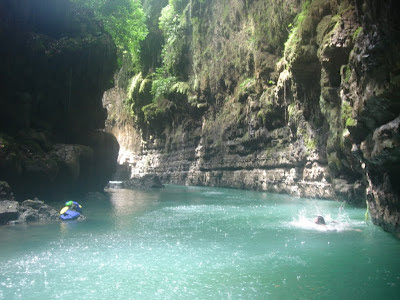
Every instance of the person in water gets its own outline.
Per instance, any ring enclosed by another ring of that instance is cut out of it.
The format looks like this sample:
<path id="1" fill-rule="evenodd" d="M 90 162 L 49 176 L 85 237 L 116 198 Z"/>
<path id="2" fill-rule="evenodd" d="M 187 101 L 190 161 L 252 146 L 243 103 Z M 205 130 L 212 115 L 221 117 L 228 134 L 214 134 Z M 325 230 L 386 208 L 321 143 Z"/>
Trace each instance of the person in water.
<path id="1" fill-rule="evenodd" d="M 73 201 L 69 201 L 65 203 L 65 206 L 69 207 L 70 210 L 72 210 L 76 211 L 80 213 L 82 212 L 82 206 L 77 202 Z"/>
<path id="2" fill-rule="evenodd" d="M 326 225 L 325 219 L 321 216 L 317 216 L 314 223 L 318 225 Z M 344 230 L 351 231 L 356 231 L 360 232 L 362 231 L 361 229 L 347 228 Z M 332 223 L 337 223 L 336 221 L 332 221 Z"/>
<path id="3" fill-rule="evenodd" d="M 321 216 L 317 216 L 315 220 L 315 224 L 322 225 L 326 225 L 326 223 L 323 217 Z"/>

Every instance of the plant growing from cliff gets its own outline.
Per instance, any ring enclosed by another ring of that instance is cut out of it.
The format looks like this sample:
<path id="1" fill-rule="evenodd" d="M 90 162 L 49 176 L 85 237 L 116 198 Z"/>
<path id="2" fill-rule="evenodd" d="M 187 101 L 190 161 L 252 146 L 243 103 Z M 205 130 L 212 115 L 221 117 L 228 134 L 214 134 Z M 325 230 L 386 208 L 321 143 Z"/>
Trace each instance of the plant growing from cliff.
<path id="1" fill-rule="evenodd" d="M 158 119 L 161 123 L 164 121 L 163 119 L 169 111 L 170 112 L 173 108 L 177 107 L 176 106 L 173 102 L 168 100 L 169 99 L 161 98 L 143 107 L 142 110 L 144 114 L 145 121 L 148 123 L 151 123 Z"/>
<path id="2" fill-rule="evenodd" d="M 240 86 L 240 92 L 242 92 L 246 93 L 250 91 L 254 88 L 254 86 L 256 83 L 256 79 L 254 78 L 247 78 L 242 82 L 241 82 L 239 86 Z"/>
<path id="3" fill-rule="evenodd" d="M 349 83 L 351 75 L 351 73 L 352 73 L 350 68 L 349 65 L 345 65 L 341 67 L 341 73 L 343 74 L 342 76 L 344 77 L 344 81 L 346 84 Z"/>
<path id="4" fill-rule="evenodd" d="M 260 121 L 263 123 L 261 124 L 266 124 L 267 120 L 267 115 L 268 111 L 264 109 L 262 109 L 258 111 L 257 114 L 257 118 L 261 120 Z"/>
<path id="5" fill-rule="evenodd" d="M 145 22 L 146 22 L 146 17 L 143 11 L 140 0 L 120 0 L 116 1 L 94 0 L 71 0 L 80 6 L 88 9 L 92 11 L 97 19 L 103 23 L 106 30 L 112 37 L 119 51 L 120 55 L 129 55 L 138 70 L 140 47 L 140 41 L 144 40 L 148 32 Z"/>
<path id="6" fill-rule="evenodd" d="M 341 116 L 343 127 L 345 128 L 349 127 L 354 126 L 356 125 L 356 121 L 352 116 L 352 108 L 348 102 L 347 101 L 343 101 L 342 103 L 341 110 Z"/>
<path id="7" fill-rule="evenodd" d="M 293 24 L 291 22 L 289 25 L 290 32 L 287 40 L 285 43 L 284 47 L 284 51 L 285 61 L 290 62 L 296 51 L 296 47 L 298 46 L 300 39 L 300 29 L 309 12 L 310 1 L 308 0 L 303 3 L 302 11 L 295 17 Z"/>
<path id="8" fill-rule="evenodd" d="M 283 0 L 276 0 L 272 1 L 250 1 L 246 1 L 246 6 L 249 10 L 249 15 L 252 20 L 254 25 L 249 33 L 249 44 L 256 48 L 262 44 L 267 46 L 268 44 L 269 52 L 279 55 L 282 53 L 282 47 L 287 37 L 288 31 L 286 31 L 294 25 L 288 27 L 288 23 L 290 23 L 295 13 L 294 5 Z M 228 3 L 225 7 L 229 7 Z"/>
<path id="9" fill-rule="evenodd" d="M 143 113 L 142 108 L 147 105 L 151 102 L 151 79 L 148 77 L 144 78 L 141 72 L 131 78 L 128 84 L 126 93 L 127 97 L 125 104 L 128 111 L 132 117 L 134 117 L 135 122 L 142 125 L 144 121 L 144 117 Z"/>
<path id="10" fill-rule="evenodd" d="M 142 84 L 143 80 L 142 74 L 141 72 L 136 75 L 136 76 L 132 77 L 128 85 L 127 92 L 128 99 L 126 101 L 127 106 L 128 105 L 129 109 L 129 113 L 133 116 L 137 113 L 136 108 L 137 104 L 137 100 L 141 84 Z"/>
<path id="11" fill-rule="evenodd" d="M 149 122 L 153 119 L 166 115 L 173 109 L 177 107 L 182 98 L 186 99 L 190 91 L 190 85 L 182 79 L 186 77 L 182 72 L 185 61 L 185 32 L 187 28 L 186 15 L 188 8 L 187 1 L 183 0 L 169 0 L 168 5 L 163 8 L 159 20 L 159 28 L 162 32 L 164 37 L 164 43 L 161 55 L 162 59 L 162 66 L 156 69 L 156 72 L 152 74 L 152 84 L 151 88 L 152 102 L 142 108 L 146 121 Z"/>
<path id="12" fill-rule="evenodd" d="M 238 92 L 238 96 L 239 102 L 244 102 L 246 101 L 249 94 L 255 93 L 256 78 L 247 78 L 239 84 Z"/>
<path id="13" fill-rule="evenodd" d="M 176 77 L 172 76 L 168 76 L 168 75 L 163 68 L 158 68 L 156 72 L 153 76 L 153 79 L 151 92 L 153 96 L 153 102 L 156 101 L 161 98 L 167 96 L 167 95 L 171 90 L 174 85 L 177 81 Z"/>
<path id="14" fill-rule="evenodd" d="M 162 9 L 160 18 L 159 19 L 159 29 L 163 32 L 164 40 L 164 45 L 162 51 L 163 68 L 169 73 L 174 75 L 179 72 L 179 67 L 182 63 L 185 47 L 185 31 L 187 27 L 186 16 L 186 11 L 182 12 L 179 10 L 184 2 L 181 0 L 169 0 L 169 4 Z"/>
<path id="15" fill-rule="evenodd" d="M 190 91 L 190 87 L 188 83 L 186 82 L 177 82 L 171 87 L 170 91 L 172 92 L 179 93 L 183 95 L 188 95 L 189 91 Z"/>
<path id="16" fill-rule="evenodd" d="M 158 118 L 160 119 L 168 113 L 172 108 L 176 107 L 175 102 L 168 100 L 168 96 L 176 89 L 179 91 L 183 91 L 184 87 L 177 81 L 176 77 L 168 76 L 163 68 L 158 68 L 155 74 L 151 74 L 152 77 L 150 93 L 152 98 L 150 102 L 152 102 L 139 108 L 144 116 L 144 121 L 148 123 L 153 121 Z"/>
<path id="17" fill-rule="evenodd" d="M 299 127 L 297 130 L 297 135 L 303 137 L 304 144 L 306 148 L 308 153 L 317 149 L 317 141 L 308 134 L 307 129 L 303 127 Z"/>
<path id="18" fill-rule="evenodd" d="M 362 27 L 358 27 L 355 31 L 353 35 L 353 41 L 356 40 L 356 39 L 362 31 L 363 29 Z"/>

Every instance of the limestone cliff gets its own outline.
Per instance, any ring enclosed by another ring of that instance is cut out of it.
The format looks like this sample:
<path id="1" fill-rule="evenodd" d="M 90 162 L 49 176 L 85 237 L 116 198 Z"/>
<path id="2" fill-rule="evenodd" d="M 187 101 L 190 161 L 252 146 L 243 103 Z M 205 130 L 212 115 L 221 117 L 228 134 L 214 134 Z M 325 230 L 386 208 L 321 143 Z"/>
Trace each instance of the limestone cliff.
<path id="1" fill-rule="evenodd" d="M 102 106 L 101 100 L 103 92 L 112 86 L 112 77 L 116 67 L 116 49 L 113 41 L 89 12 L 77 8 L 68 0 L 5 0 L 0 2 L 0 139 L 0 179 L 8 181 L 18 200 L 37 196 L 42 199 L 55 198 L 73 192 L 103 188 L 114 171 L 118 145 L 114 136 L 100 130 L 104 127 L 107 112 Z"/>
<path id="2" fill-rule="evenodd" d="M 358 0 L 270 1 L 208 0 L 169 1 L 168 14 L 175 13 L 174 30 L 182 35 L 180 39 L 165 39 L 164 48 L 177 54 L 173 56 L 163 53 L 164 67 L 171 76 L 162 80 L 163 85 L 170 79 L 174 84 L 158 98 L 153 84 L 161 81 L 150 68 L 134 76 L 130 82 L 107 92 L 103 100 L 109 112 L 107 129 L 116 135 L 121 147 L 119 162 L 129 164 L 132 171 L 131 176 L 152 173 L 158 174 L 165 183 L 249 188 L 310 197 L 342 199 L 357 205 L 365 205 L 367 198 L 372 220 L 387 230 L 400 234 L 400 205 L 397 181 L 399 174 L 399 23 L 400 19 L 392 1 Z"/>

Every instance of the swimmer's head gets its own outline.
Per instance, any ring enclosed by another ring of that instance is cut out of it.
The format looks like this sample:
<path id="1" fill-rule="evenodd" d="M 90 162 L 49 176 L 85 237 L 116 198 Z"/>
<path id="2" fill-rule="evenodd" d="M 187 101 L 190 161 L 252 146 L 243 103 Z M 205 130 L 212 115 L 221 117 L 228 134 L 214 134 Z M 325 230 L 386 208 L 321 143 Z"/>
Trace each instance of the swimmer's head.
<path id="1" fill-rule="evenodd" d="M 324 218 L 321 216 L 317 216 L 315 220 L 315 224 L 322 225 L 326 225 Z"/>

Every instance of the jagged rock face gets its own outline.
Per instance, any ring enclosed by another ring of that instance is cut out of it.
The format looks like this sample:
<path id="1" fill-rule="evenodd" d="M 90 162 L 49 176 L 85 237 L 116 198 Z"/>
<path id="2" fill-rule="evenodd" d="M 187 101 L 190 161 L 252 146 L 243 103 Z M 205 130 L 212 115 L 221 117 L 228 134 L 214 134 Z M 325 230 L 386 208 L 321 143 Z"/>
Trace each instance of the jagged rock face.
<path id="1" fill-rule="evenodd" d="M 58 211 L 54 208 L 37 199 L 33 200 L 29 199 L 22 202 L 19 206 L 19 214 L 18 218 L 9 222 L 11 224 L 15 224 L 28 222 L 39 221 L 44 221 L 57 220 L 59 219 L 59 215 Z"/>
<path id="2" fill-rule="evenodd" d="M 356 121 L 355 125 L 349 128 L 350 133 L 349 138 L 359 150 L 359 154 L 365 176 L 368 183 L 368 202 L 372 220 L 386 230 L 393 232 L 400 238 L 400 192 L 399 185 L 400 165 L 398 148 L 399 142 L 399 123 L 400 107 L 399 103 L 400 95 L 399 85 L 400 37 L 399 33 L 400 21 L 397 9 L 390 3 L 383 3 L 368 0 L 364 3 L 357 1 L 358 8 L 366 13 L 362 16 L 363 30 L 357 38 L 355 47 L 350 55 L 349 64 L 351 68 L 349 83 L 344 89 L 343 98 L 352 100 L 353 106 L 353 114 Z"/>
<path id="3" fill-rule="evenodd" d="M 110 36 L 104 32 L 101 25 L 88 12 L 79 9 L 67 0 L 5 0 L 0 2 L 0 41 L 2 46 L 0 50 L 0 135 L 0 178 L 8 181 L 18 199 L 37 196 L 43 198 L 49 197 L 49 191 L 65 193 L 73 190 L 92 189 L 106 183 L 108 178 L 115 168 L 111 161 L 117 159 L 118 145 L 114 137 L 104 133 L 99 134 L 95 131 L 104 127 L 107 113 L 101 102 L 103 92 L 111 86 L 113 74 L 116 67 L 116 48 Z M 63 157 L 62 152 L 71 154 Z"/>
<path id="4" fill-rule="evenodd" d="M 196 97 L 199 110 L 178 116 L 160 130 L 147 132 L 137 124 L 132 124 L 132 118 L 114 118 L 108 125 L 108 130 L 122 134 L 117 138 L 125 151 L 118 161 L 130 163 L 133 176 L 150 173 L 158 174 L 165 183 L 220 186 L 257 189 L 310 197 L 342 199 L 357 205 L 364 205 L 367 197 L 372 220 L 387 230 L 399 233 L 399 189 L 396 185 L 399 174 L 399 107 L 399 20 L 393 3 L 382 4 L 378 1 L 335 1 L 315 0 L 293 21 L 294 15 L 302 10 L 297 1 L 231 1 L 228 10 L 223 0 L 206 1 L 190 1 L 190 17 L 195 19 L 187 40 L 191 64 L 184 69 Z M 141 135 L 142 139 L 133 147 L 128 145 L 126 135 L 135 130 L 135 141 Z M 279 11 L 279 22 L 270 23 L 263 18 L 271 12 Z M 277 41 L 268 37 L 265 24 L 280 32 Z M 109 97 L 109 107 L 118 107 L 116 98 Z M 294 27 L 288 37 L 286 28 Z M 263 38 L 253 34 L 259 32 Z"/>
<path id="5" fill-rule="evenodd" d="M 12 201 L 8 200 L 0 201 L 0 225 L 9 224 L 16 224 L 41 220 L 42 221 L 57 220 L 59 217 L 59 213 L 52 207 L 37 199 L 32 200 L 28 199 L 20 203 L 16 201 Z"/>

